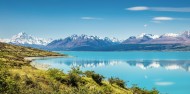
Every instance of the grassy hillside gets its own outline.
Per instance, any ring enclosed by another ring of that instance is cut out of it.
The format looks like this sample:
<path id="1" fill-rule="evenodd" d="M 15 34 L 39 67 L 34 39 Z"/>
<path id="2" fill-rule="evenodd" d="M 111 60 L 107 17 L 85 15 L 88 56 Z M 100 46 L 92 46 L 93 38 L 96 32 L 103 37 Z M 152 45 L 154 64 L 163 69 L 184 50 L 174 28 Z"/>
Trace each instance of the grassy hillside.
<path id="1" fill-rule="evenodd" d="M 12 45 L 3 43 L 0 43 L 0 60 L 1 62 L 5 62 L 5 64 L 10 66 L 13 67 L 21 67 L 23 65 L 29 65 L 29 61 L 25 61 L 24 58 L 25 57 L 34 57 L 39 56 L 37 57 L 42 56 L 60 56 L 60 54 L 49 52 L 36 49 L 32 48 L 30 48 L 19 46 Z"/>
<path id="2" fill-rule="evenodd" d="M 142 89 L 136 86 L 130 87 L 132 88 L 127 88 L 124 81 L 119 79 L 120 78 L 109 78 L 107 82 L 102 75 L 94 73 L 93 71 L 89 71 L 83 72 L 78 68 L 74 68 L 66 74 L 62 71 L 57 69 L 50 69 L 46 71 L 42 70 L 39 70 L 29 65 L 30 61 L 24 60 L 24 57 L 28 57 L 49 56 L 63 56 L 61 55 L 56 53 L 39 50 L 37 49 L 18 46 L 10 45 L 11 44 L 0 43 L 0 93 L 3 94 L 158 94 L 158 91 L 154 89 L 149 91 L 144 89 Z"/>

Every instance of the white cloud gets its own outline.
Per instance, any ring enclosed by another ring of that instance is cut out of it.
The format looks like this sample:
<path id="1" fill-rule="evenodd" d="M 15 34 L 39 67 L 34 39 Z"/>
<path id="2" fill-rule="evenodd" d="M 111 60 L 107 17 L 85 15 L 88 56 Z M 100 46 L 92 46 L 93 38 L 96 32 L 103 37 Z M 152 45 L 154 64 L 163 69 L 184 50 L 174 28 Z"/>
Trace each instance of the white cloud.
<path id="1" fill-rule="evenodd" d="M 154 7 L 150 8 L 150 10 L 155 11 L 162 11 L 175 12 L 190 12 L 190 7 L 180 8 L 166 7 Z"/>
<path id="2" fill-rule="evenodd" d="M 138 7 L 134 7 L 126 8 L 126 10 L 136 11 L 149 10 L 149 8 L 145 6 L 136 6 Z"/>
<path id="3" fill-rule="evenodd" d="M 102 20 L 102 18 L 91 17 L 85 16 L 87 17 L 81 17 L 82 20 Z"/>
<path id="4" fill-rule="evenodd" d="M 175 83 L 173 82 L 155 82 L 155 85 L 162 86 L 166 86 L 173 85 Z"/>
<path id="5" fill-rule="evenodd" d="M 144 24 L 145 29 L 148 25 L 146 24 Z"/>
<path id="6" fill-rule="evenodd" d="M 144 10 L 155 11 L 161 11 L 174 12 L 190 12 L 190 7 L 183 7 L 179 8 L 171 7 L 154 7 L 140 6 L 136 6 L 134 7 L 126 8 L 126 10 L 135 11 L 144 11 L 142 10 L 146 11 Z"/>
<path id="7" fill-rule="evenodd" d="M 154 17 L 153 20 L 156 21 L 170 21 L 175 19 L 171 17 L 170 17 Z"/>

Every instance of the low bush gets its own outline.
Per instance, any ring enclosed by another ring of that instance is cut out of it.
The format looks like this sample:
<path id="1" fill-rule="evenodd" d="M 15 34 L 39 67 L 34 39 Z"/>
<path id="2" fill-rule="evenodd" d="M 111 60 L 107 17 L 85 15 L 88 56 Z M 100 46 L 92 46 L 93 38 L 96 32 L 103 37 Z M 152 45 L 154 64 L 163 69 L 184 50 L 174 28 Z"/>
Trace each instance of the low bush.
<path id="1" fill-rule="evenodd" d="M 102 81 L 105 77 L 99 74 L 97 74 L 93 71 L 85 71 L 84 73 L 87 77 L 91 77 L 97 84 L 102 85 Z"/>
<path id="2" fill-rule="evenodd" d="M 81 80 L 81 78 L 78 74 L 74 73 L 68 73 L 67 80 L 67 84 L 75 87 L 78 87 L 78 84 Z"/>
<path id="3" fill-rule="evenodd" d="M 79 74 L 77 75 L 82 75 L 83 73 L 80 69 L 80 67 L 72 67 L 70 71 L 68 72 L 70 73 Z"/>
<path id="4" fill-rule="evenodd" d="M 93 71 L 86 71 L 85 70 L 84 75 L 86 75 L 86 77 L 92 77 L 93 73 L 94 74 L 96 73 Z"/>
<path id="5" fill-rule="evenodd" d="M 82 82 L 82 77 L 81 76 L 83 73 L 80 69 L 79 67 L 72 67 L 68 74 L 67 79 L 67 84 L 75 87 L 78 87 L 78 83 Z"/>
<path id="6" fill-rule="evenodd" d="M 131 87 L 131 91 L 132 90 L 134 94 L 159 94 L 159 91 L 154 88 L 155 89 L 149 90 L 143 89 L 137 86 L 138 85 L 134 85 Z"/>
<path id="7" fill-rule="evenodd" d="M 14 93 L 12 94 L 17 93 L 19 92 L 19 88 L 13 78 L 12 78 L 10 73 L 6 67 L 7 66 L 1 65 L 0 66 L 0 92 L 3 93 L 7 94 Z"/>
<path id="8" fill-rule="evenodd" d="M 92 78 L 97 84 L 102 85 L 102 81 L 105 77 L 99 74 L 94 74 L 93 73 Z"/>
<path id="9" fill-rule="evenodd" d="M 108 80 L 111 85 L 114 84 L 115 84 L 123 88 L 125 88 L 125 81 L 122 80 L 118 78 L 114 78 L 112 77 L 108 79 Z"/>
<path id="10" fill-rule="evenodd" d="M 64 72 L 58 69 L 50 69 L 47 71 L 50 76 L 51 77 L 62 83 L 63 83 L 67 82 L 66 77 L 67 76 L 63 73 Z"/>

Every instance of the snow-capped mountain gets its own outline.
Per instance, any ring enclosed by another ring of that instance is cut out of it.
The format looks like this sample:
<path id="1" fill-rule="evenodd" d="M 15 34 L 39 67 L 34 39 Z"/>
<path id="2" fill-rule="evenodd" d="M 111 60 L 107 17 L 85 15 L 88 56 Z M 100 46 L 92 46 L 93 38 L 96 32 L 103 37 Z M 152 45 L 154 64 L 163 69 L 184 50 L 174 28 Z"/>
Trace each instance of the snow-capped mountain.
<path id="1" fill-rule="evenodd" d="M 160 36 L 161 37 L 177 37 L 181 35 L 179 34 L 171 33 L 167 33 Z"/>
<path id="2" fill-rule="evenodd" d="M 136 44 L 145 42 L 151 40 L 159 38 L 159 35 L 147 34 L 143 33 L 137 36 L 132 36 L 130 37 L 126 40 L 121 43 L 128 44 Z"/>
<path id="3" fill-rule="evenodd" d="M 160 35 L 146 34 L 144 33 L 138 36 L 134 36 L 130 37 L 121 43 L 126 44 L 190 44 L 190 31 L 185 31 L 185 32 L 177 34 L 173 33 L 168 33 L 158 36 Z"/>
<path id="4" fill-rule="evenodd" d="M 133 50 L 137 49 L 141 50 L 145 49 L 147 50 L 152 49 L 156 50 L 158 49 L 162 50 L 167 49 L 173 47 L 176 49 L 180 48 L 178 46 L 178 44 L 181 48 L 181 46 L 185 46 L 183 48 L 190 44 L 190 31 L 184 31 L 186 32 L 178 33 L 179 34 L 171 33 L 167 33 L 162 35 L 158 35 L 148 34 L 143 33 L 137 36 L 132 36 L 127 39 L 123 41 L 120 40 L 116 38 L 112 38 L 104 37 L 106 38 L 101 38 L 97 36 L 90 36 L 82 34 L 83 35 L 76 35 L 76 34 L 65 38 L 63 39 L 55 39 L 57 40 L 39 38 L 35 37 L 32 36 L 22 32 L 16 35 L 9 39 L 0 39 L 0 42 L 4 42 L 14 44 L 25 46 L 27 46 L 44 49 L 49 50 L 95 50 L 116 50 L 114 51 L 120 50 L 118 51 L 125 50 Z M 133 44 L 133 46 L 126 46 L 129 44 Z M 147 44 L 145 45 L 135 45 L 137 44 Z M 186 48 L 184 49 L 188 49 L 190 48 Z"/>
<path id="5" fill-rule="evenodd" d="M 9 43 L 18 44 L 22 44 L 25 45 L 23 44 L 36 45 L 46 45 L 52 41 L 52 39 L 46 39 L 34 37 L 23 32 L 22 32 L 18 34 L 13 36 L 9 41 Z"/>
<path id="6" fill-rule="evenodd" d="M 117 43 L 122 43 L 120 42 L 124 41 L 117 38 L 113 37 L 114 38 L 110 38 L 111 41 Z"/>
<path id="7" fill-rule="evenodd" d="M 139 39 L 147 38 L 152 39 L 160 38 L 159 37 L 159 35 L 156 35 L 143 33 L 138 36 L 136 37 Z"/>
<path id="8" fill-rule="evenodd" d="M 92 36 L 84 35 L 85 34 L 78 36 L 79 35 L 74 35 L 67 37 L 64 39 L 55 40 L 48 44 L 47 46 L 49 49 L 64 50 L 87 50 L 91 49 L 91 50 L 103 47 L 110 46 L 115 44 L 115 42 L 114 42 L 110 39 L 108 37 L 102 38 L 96 36 Z"/>

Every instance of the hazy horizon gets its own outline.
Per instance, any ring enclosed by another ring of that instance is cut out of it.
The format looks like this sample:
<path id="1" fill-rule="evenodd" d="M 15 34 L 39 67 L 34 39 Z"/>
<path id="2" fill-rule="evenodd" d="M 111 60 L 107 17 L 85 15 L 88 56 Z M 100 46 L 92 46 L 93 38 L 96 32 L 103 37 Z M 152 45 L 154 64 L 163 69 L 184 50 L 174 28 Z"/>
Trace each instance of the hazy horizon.
<path id="1" fill-rule="evenodd" d="M 100 38 L 101 39 L 107 38 L 114 39 L 115 38 L 119 40 L 119 41 L 123 41 L 129 38 L 130 37 L 134 36 L 137 37 L 143 37 L 141 36 L 145 34 L 149 34 L 151 33 L 143 33 L 129 36 L 124 39 L 119 38 L 115 37 L 109 37 L 105 36 L 101 37 L 96 35 L 92 35 L 82 34 L 72 34 L 64 37 L 58 38 L 53 38 L 49 37 L 49 38 L 46 37 L 46 38 L 35 36 L 25 32 L 20 32 L 16 34 L 11 36 L 11 37 L 4 38 L 0 38 L 1 39 L 7 40 L 8 38 L 8 40 L 15 36 L 20 34 L 23 33 L 27 34 L 29 36 L 36 37 L 37 38 L 50 39 L 56 40 L 57 39 L 64 39 L 68 37 L 74 36 L 75 35 L 80 36 L 84 35 L 91 36 L 96 36 Z M 170 32 L 166 33 L 157 35 L 155 36 L 161 36 L 165 34 L 183 34 L 185 32 L 190 32 L 190 31 L 181 31 L 183 32 L 171 33 Z M 154 35 L 156 34 L 151 34 L 153 35 Z"/>

